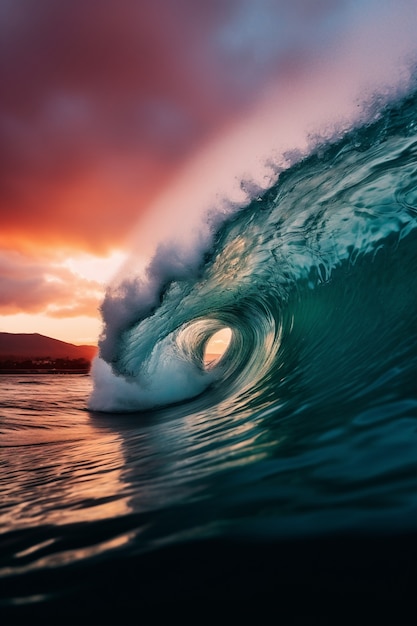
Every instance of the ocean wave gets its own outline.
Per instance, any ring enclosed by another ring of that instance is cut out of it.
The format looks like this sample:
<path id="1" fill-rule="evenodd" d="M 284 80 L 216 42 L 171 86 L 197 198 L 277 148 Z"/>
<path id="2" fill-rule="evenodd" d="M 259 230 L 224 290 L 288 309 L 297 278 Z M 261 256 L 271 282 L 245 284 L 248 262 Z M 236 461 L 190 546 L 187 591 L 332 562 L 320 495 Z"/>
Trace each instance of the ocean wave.
<path id="1" fill-rule="evenodd" d="M 383 330 L 386 343 L 406 326 L 416 310 L 410 298 L 417 218 L 417 120 L 416 93 L 412 92 L 397 102 L 387 104 L 376 113 L 374 108 L 362 125 L 322 143 L 316 141 L 310 155 L 293 159 L 292 164 L 280 173 L 277 181 L 265 193 L 257 191 L 248 205 L 220 217 L 213 211 L 207 215 L 196 245 L 180 249 L 166 242 L 159 247 L 142 277 L 129 277 L 110 287 L 102 307 L 104 330 L 100 343 L 100 355 L 93 367 L 94 388 L 89 407 L 96 410 L 134 411 L 181 402 L 199 395 L 201 407 L 224 401 L 239 410 L 247 403 L 266 403 L 284 383 L 280 375 L 306 343 L 311 353 L 306 357 L 316 362 L 320 353 L 326 354 L 326 368 L 338 370 L 335 360 L 342 344 L 351 354 L 358 334 L 375 350 L 372 325 L 380 311 L 363 311 L 371 290 L 371 301 L 386 311 L 392 327 Z M 225 355 L 212 368 L 204 365 L 204 352 L 211 335 L 223 328 L 231 328 L 231 341 Z M 363 320 L 366 316 L 369 327 L 362 333 Z M 365 356 L 363 366 L 375 356 Z M 399 296 L 392 306 L 392 293 Z"/>

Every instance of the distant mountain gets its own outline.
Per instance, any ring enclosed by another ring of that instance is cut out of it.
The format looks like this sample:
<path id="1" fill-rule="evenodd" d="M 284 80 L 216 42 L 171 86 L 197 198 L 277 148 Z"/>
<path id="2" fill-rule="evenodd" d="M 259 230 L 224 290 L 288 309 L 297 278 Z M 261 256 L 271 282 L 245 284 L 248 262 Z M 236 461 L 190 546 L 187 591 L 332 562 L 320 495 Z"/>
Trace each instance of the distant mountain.
<path id="1" fill-rule="evenodd" d="M 11 358 L 19 360 L 28 359 L 44 358 L 57 359 L 78 359 L 82 358 L 91 361 L 97 352 L 97 347 L 89 345 L 76 345 L 55 339 L 36 333 L 14 333 L 0 332 L 0 359 L 5 360 Z"/>

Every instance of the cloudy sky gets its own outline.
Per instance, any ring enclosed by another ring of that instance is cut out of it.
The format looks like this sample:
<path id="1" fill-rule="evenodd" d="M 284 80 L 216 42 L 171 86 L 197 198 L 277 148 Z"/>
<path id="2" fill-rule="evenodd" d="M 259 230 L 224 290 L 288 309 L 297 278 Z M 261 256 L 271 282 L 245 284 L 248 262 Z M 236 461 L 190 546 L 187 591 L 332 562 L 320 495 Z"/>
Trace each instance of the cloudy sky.
<path id="1" fill-rule="evenodd" d="M 89 0 L 0 0 L 0 214 L 0 331 L 38 332 L 76 343 L 95 343 L 100 329 L 99 307 L 105 283 L 122 263 L 133 231 L 142 233 L 142 247 L 170 220 L 188 220 L 198 190 L 183 182 L 181 194 L 188 197 L 188 213 L 178 213 L 166 198 L 198 161 L 202 177 L 216 189 L 216 167 L 223 177 L 236 179 L 241 172 L 230 164 L 239 160 L 242 175 L 250 175 L 250 155 L 274 153 L 276 139 L 286 137 L 286 150 L 300 127 L 313 109 L 322 125 L 329 109 L 341 117 L 366 89 L 396 81 L 404 66 L 416 53 L 417 6 L 414 0 Z"/>

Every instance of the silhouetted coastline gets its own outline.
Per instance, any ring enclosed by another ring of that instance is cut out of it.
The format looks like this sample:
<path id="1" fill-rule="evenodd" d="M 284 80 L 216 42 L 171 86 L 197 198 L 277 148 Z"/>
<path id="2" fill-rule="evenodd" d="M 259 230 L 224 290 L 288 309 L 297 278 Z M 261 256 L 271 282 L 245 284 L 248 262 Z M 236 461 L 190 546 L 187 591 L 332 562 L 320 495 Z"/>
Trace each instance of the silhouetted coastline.
<path id="1" fill-rule="evenodd" d="M 79 359 L 33 359 L 17 360 L 9 359 L 0 361 L 0 374 L 51 374 L 86 374 L 90 371 L 91 361 L 81 358 Z"/>

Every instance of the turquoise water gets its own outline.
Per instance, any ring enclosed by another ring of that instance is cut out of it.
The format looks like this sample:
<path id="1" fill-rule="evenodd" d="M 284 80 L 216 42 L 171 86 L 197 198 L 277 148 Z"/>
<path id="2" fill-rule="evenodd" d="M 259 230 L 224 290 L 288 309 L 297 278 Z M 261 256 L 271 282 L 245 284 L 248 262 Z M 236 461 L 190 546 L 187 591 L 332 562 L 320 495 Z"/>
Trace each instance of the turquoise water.
<path id="1" fill-rule="evenodd" d="M 412 95 L 386 107 L 373 120 L 330 143 L 317 145 L 310 154 L 281 173 L 274 185 L 213 230 L 212 244 L 188 268 L 157 257 L 147 274 L 155 289 L 153 298 L 142 298 L 140 281 L 128 282 L 109 292 L 102 308 L 106 327 L 101 342 L 102 360 L 95 364 L 93 376 L 1 376 L 1 598 L 7 621 L 42 623 L 119 623 L 189 623 L 290 623 L 309 620 L 309 607 L 327 623 L 411 623 L 417 520 L 417 97 Z M 206 369 L 202 354 L 211 335 L 225 326 L 232 330 L 232 340 L 222 360 Z"/>

